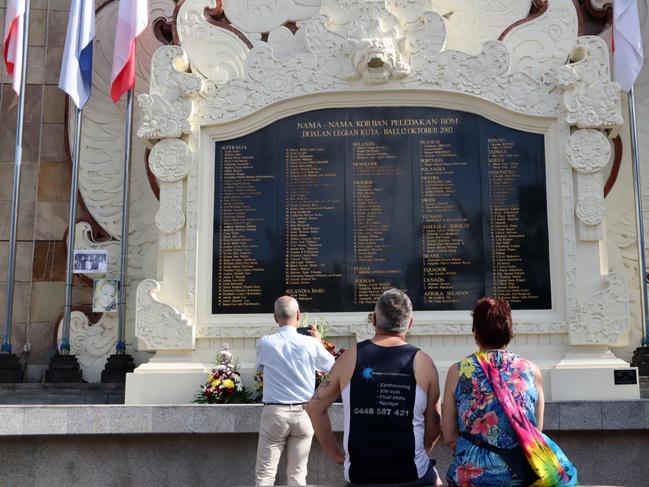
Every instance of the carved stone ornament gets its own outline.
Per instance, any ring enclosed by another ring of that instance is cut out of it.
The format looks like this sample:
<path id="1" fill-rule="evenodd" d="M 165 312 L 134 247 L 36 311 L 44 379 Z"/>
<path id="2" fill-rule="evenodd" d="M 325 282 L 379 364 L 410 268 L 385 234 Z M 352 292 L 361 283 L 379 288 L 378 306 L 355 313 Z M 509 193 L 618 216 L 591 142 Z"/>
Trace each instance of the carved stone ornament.
<path id="1" fill-rule="evenodd" d="M 612 153 L 612 147 L 610 141 L 601 131 L 589 129 L 582 129 L 574 132 L 570 138 L 566 148 L 566 152 L 569 162 L 574 169 L 579 172 L 589 174 L 597 172 L 601 170 L 610 162 Z"/>
<path id="2" fill-rule="evenodd" d="M 577 46 L 571 57 L 573 63 L 562 67 L 557 71 L 556 82 L 559 87 L 564 90 L 563 100 L 566 123 L 582 128 L 613 128 L 623 124 L 620 95 L 620 84 L 610 81 L 610 65 L 608 47 L 602 38 L 595 36 L 584 36 L 577 39 Z"/>
<path id="3" fill-rule="evenodd" d="M 83 380 L 92 383 L 97 383 L 101 381 L 101 374 L 105 367 L 108 357 L 114 352 L 118 334 L 117 313 L 105 313 L 98 323 L 91 324 L 85 313 L 78 311 L 72 311 L 70 323 L 70 337 L 71 353 L 76 356 L 83 372 Z M 63 320 L 61 321 L 58 329 L 61 340 L 63 328 Z"/>
<path id="4" fill-rule="evenodd" d="M 318 13 L 299 20 L 294 36 L 282 24 L 297 18 L 292 6 L 307 5 L 304 1 L 263 2 L 225 1 L 222 8 L 238 34 L 229 27 L 210 24 L 204 17 L 205 6 L 216 6 L 205 0 L 187 0 L 180 8 L 176 26 L 179 38 L 194 72 L 206 78 L 199 96 L 192 98 L 194 109 L 191 121 L 197 125 L 209 125 L 243 117 L 278 101 L 312 93 L 372 89 L 404 90 L 409 89 L 454 91 L 484 98 L 518 112 L 544 116 L 559 115 L 561 93 L 546 73 L 556 71 L 576 42 L 577 18 L 575 8 L 569 0 L 551 0 L 552 7 L 532 22 L 517 26 L 503 43 L 485 32 L 480 51 L 470 54 L 444 48 L 449 23 L 434 10 L 445 11 L 438 3 L 425 0 L 380 0 L 360 2 L 344 0 L 323 0 Z M 534 62 L 522 44 L 532 36 L 544 47 L 543 56 Z M 307 4 L 313 13 L 318 2 L 314 1 Z M 516 65 L 512 65 L 512 49 L 516 50 Z M 267 43 L 259 36 L 267 32 Z"/>
<path id="5" fill-rule="evenodd" d="M 135 334 L 139 341 L 139 350 L 153 351 L 160 350 L 192 350 L 194 346 L 194 328 L 189 320 L 182 315 L 176 308 L 157 299 L 157 295 L 161 288 L 160 284 L 156 280 L 146 279 L 139 284 L 137 290 Z"/>
<path id="6" fill-rule="evenodd" d="M 246 337 L 258 337 L 277 332 L 277 325 L 250 325 L 233 327 L 213 325 L 198 326 L 196 337 L 200 339 L 212 339 Z M 414 327 L 410 330 L 409 335 L 414 336 L 467 336 L 472 334 L 472 325 L 465 322 L 435 323 L 427 324 L 417 322 Z M 569 330 L 566 322 L 555 321 L 527 322 L 517 321 L 514 325 L 514 330 L 516 335 L 557 334 L 566 334 Z M 365 322 L 341 325 L 339 324 L 329 325 L 327 329 L 328 336 L 334 337 L 339 336 L 343 337 L 354 336 L 359 341 L 373 337 L 375 333 L 372 325 Z"/>
<path id="7" fill-rule="evenodd" d="M 577 187 L 577 205 L 575 210 L 579 223 L 579 233 L 581 241 L 597 241 L 603 238 L 602 222 L 605 215 L 606 206 L 604 200 L 603 182 L 601 171 L 611 160 L 612 148 L 609 139 L 600 131 L 592 129 L 582 129 L 574 132 L 571 136 L 566 146 L 566 155 L 569 163 L 576 173 Z"/>
<path id="8" fill-rule="evenodd" d="M 160 240 L 160 247 L 165 250 L 178 250 L 182 247 L 181 231 L 185 224 L 185 215 L 183 209 L 183 179 L 188 175 L 192 162 L 192 154 L 188 145 L 180 139 L 165 139 L 155 145 L 149 156 L 149 165 L 154 175 L 158 178 L 160 186 L 160 206 L 156 216 L 156 224 L 161 233 Z"/>
<path id="9" fill-rule="evenodd" d="M 570 344 L 575 345 L 616 345 L 630 329 L 630 317 L 629 300 L 626 280 L 622 275 L 611 273 L 605 276 L 607 288 L 594 294 L 589 301 L 579 308 L 575 319 L 570 322 Z"/>
<path id="10" fill-rule="evenodd" d="M 187 72 L 189 68 L 188 58 L 184 50 L 177 46 L 165 46 L 158 49 L 153 56 L 152 63 L 149 94 L 143 94 L 138 97 L 138 103 L 142 112 L 142 117 L 137 133 L 139 137 L 146 138 L 178 137 L 189 132 L 191 127 L 189 122 L 192 112 L 192 102 L 190 98 L 195 95 L 201 90 L 202 82 L 199 76 Z"/>

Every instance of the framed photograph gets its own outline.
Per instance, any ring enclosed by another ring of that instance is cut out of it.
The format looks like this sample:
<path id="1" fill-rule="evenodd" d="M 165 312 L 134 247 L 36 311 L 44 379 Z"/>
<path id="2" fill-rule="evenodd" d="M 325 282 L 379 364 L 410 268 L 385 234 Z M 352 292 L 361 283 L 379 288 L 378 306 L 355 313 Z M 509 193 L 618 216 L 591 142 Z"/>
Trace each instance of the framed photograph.
<path id="1" fill-rule="evenodd" d="M 111 312 L 115 312 L 117 309 L 117 305 L 119 282 L 117 279 L 99 279 L 94 280 L 93 295 L 93 302 L 92 311 L 96 313 Z"/>
<path id="2" fill-rule="evenodd" d="M 78 274 L 101 273 L 107 273 L 108 255 L 106 250 L 74 250 L 74 273 Z"/>

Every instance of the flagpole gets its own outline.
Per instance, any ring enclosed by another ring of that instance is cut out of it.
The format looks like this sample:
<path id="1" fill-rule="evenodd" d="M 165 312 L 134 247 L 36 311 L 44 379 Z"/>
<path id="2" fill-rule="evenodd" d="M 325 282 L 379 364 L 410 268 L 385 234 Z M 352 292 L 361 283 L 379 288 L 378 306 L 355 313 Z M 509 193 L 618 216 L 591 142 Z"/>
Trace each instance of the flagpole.
<path id="1" fill-rule="evenodd" d="M 61 355 L 69 355 L 71 350 L 70 341 L 70 329 L 72 305 L 74 266 L 75 233 L 76 227 L 76 212 L 78 188 L 78 177 L 80 150 L 82 123 L 82 109 L 76 108 L 75 113 L 75 133 L 72 160 L 72 178 L 70 192 L 70 206 L 68 227 L 66 287 L 63 330 L 60 351 Z"/>
<path id="2" fill-rule="evenodd" d="M 122 217 L 119 286 L 118 309 L 118 335 L 115 354 L 109 357 L 101 379 L 102 383 L 113 382 L 124 382 L 126 373 L 134 370 L 133 358 L 126 354 L 125 332 L 126 322 L 127 290 L 127 279 L 129 228 L 130 204 L 130 176 L 132 137 L 133 105 L 133 91 L 132 87 L 127 93 L 125 144 L 123 172 Z"/>
<path id="3" fill-rule="evenodd" d="M 641 282 L 641 295 L 640 297 L 643 311 L 642 320 L 643 338 L 642 345 L 649 345 L 649 331 L 646 326 L 649 322 L 649 303 L 648 299 L 645 247 L 644 220 L 642 205 L 641 176 L 639 162 L 639 149 L 637 137 L 637 120 L 634 87 L 632 86 L 628 94 L 628 106 L 630 122 L 630 129 L 635 191 L 634 191 L 637 228 L 639 247 L 639 258 Z"/>
<path id="4" fill-rule="evenodd" d="M 6 319 L 3 340 L 0 352 L 7 357 L 3 357 L 0 374 L 0 382 L 20 382 L 22 378 L 22 368 L 12 352 L 11 336 L 12 332 L 15 270 L 20 187 L 22 159 L 22 146 L 27 64 L 27 55 L 29 34 L 30 0 L 25 0 L 25 7 L 23 37 L 22 64 L 20 86 L 20 91 L 17 118 L 15 150 L 15 161 L 12 198 L 10 235 L 8 262 L 6 299 Z"/>
<path id="5" fill-rule="evenodd" d="M 80 145 L 82 122 L 82 110 L 76 107 L 75 118 L 75 133 L 72 157 L 72 177 L 70 193 L 70 204 L 68 228 L 66 286 L 63 329 L 59 352 L 51 359 L 49 367 L 45 375 L 45 381 L 53 383 L 73 383 L 82 381 L 82 373 L 79 362 L 75 356 L 70 354 L 70 328 L 72 301 L 74 252 L 78 179 L 78 172 L 80 152 Z"/>
<path id="6" fill-rule="evenodd" d="M 128 254 L 129 227 L 130 207 L 130 177 L 132 134 L 133 104 L 133 88 L 127 91 L 127 110 L 126 129 L 124 162 L 123 175 L 123 197 L 121 241 L 119 303 L 118 338 L 116 349 L 117 354 L 124 354 L 126 350 L 125 339 L 126 309 L 127 276 Z"/>

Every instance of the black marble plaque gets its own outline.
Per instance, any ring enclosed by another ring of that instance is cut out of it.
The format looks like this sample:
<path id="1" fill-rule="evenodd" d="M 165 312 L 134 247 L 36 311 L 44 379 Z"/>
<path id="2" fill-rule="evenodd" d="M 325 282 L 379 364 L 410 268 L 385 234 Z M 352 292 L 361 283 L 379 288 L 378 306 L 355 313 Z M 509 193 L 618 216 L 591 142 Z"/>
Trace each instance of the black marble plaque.
<path id="1" fill-rule="evenodd" d="M 397 287 L 409 293 L 417 310 L 469 310 L 481 296 L 496 295 L 510 300 L 514 309 L 551 309 L 544 143 L 543 136 L 507 128 L 474 114 L 444 109 L 407 107 L 377 107 L 318 110 L 290 117 L 239 139 L 216 143 L 213 281 L 212 313 L 271 312 L 274 298 L 285 293 L 297 297 L 304 311 L 338 312 L 371 310 L 378 295 L 386 288 Z"/>

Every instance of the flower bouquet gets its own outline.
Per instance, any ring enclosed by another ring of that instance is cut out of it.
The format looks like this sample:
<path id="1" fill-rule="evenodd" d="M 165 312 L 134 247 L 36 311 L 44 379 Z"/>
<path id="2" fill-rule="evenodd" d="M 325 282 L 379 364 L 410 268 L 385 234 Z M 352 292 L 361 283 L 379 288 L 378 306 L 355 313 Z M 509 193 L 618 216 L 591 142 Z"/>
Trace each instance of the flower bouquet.
<path id="1" fill-rule="evenodd" d="M 232 353 L 229 350 L 229 345 L 224 344 L 222 350 L 216 354 L 216 367 L 212 369 L 205 385 L 202 385 L 200 391 L 196 394 L 194 402 L 200 404 L 250 403 L 252 400 L 250 393 L 244 388 L 239 369 L 239 364 L 233 361 Z"/>

